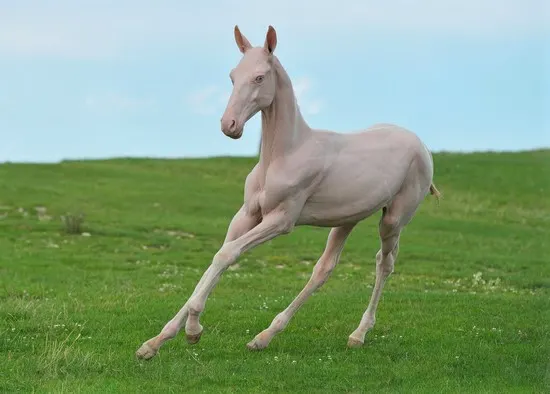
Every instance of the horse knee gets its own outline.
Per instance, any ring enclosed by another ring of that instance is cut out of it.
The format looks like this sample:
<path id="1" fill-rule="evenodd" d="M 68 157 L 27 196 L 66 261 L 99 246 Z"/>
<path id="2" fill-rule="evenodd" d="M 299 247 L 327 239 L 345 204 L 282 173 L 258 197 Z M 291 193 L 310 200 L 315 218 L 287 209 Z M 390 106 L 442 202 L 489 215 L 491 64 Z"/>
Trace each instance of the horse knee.
<path id="1" fill-rule="evenodd" d="M 223 269 L 234 263 L 238 256 L 238 250 L 237 252 L 230 242 L 223 245 L 218 251 L 215 255 L 212 264 L 219 269 Z"/>

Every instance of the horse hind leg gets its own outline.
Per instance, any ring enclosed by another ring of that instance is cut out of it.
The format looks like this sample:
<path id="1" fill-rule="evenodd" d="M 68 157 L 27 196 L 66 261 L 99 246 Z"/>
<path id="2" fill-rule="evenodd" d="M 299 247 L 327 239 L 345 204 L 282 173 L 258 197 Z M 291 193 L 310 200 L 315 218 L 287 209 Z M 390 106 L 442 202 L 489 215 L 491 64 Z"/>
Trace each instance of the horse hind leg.
<path id="1" fill-rule="evenodd" d="M 374 288 L 367 308 L 363 315 L 359 325 L 355 331 L 349 336 L 348 347 L 359 347 L 363 345 L 365 336 L 368 331 L 374 327 L 375 321 L 375 315 L 385 282 L 394 269 L 394 265 L 398 255 L 400 234 L 403 228 L 410 222 L 426 193 L 425 188 L 420 187 L 418 183 L 414 182 L 401 190 L 395 197 L 391 204 L 386 208 L 384 208 L 382 216 L 379 222 L 379 233 L 381 244 L 380 250 L 376 253 L 376 275 Z"/>

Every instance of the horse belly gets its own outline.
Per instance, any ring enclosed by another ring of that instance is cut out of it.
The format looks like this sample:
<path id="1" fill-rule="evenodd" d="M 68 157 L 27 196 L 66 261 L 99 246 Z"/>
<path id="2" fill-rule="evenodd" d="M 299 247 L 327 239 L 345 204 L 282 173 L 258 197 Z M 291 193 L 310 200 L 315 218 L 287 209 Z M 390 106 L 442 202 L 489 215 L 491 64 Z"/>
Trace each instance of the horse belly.
<path id="1" fill-rule="evenodd" d="M 385 206 L 389 204 L 402 185 L 409 164 L 401 163 L 388 164 L 381 160 L 376 167 L 365 168 L 361 165 L 349 166 L 343 166 L 330 172 L 318 186 L 305 203 L 297 224 L 311 225 L 327 227 L 335 227 L 350 223 L 355 223 L 368 217 Z"/>

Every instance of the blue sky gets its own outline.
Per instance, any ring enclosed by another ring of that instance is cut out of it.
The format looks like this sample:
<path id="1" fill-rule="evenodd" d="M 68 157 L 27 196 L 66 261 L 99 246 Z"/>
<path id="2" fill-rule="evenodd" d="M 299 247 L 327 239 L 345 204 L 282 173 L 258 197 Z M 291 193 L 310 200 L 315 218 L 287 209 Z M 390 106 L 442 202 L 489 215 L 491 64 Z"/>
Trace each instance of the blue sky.
<path id="1" fill-rule="evenodd" d="M 269 23 L 278 31 L 277 55 L 293 80 L 301 109 L 310 126 L 350 133 L 378 122 L 394 122 L 415 131 L 433 151 L 521 150 L 550 146 L 550 6 L 548 0 L 387 0 L 340 0 L 336 2 L 283 0 L 258 2 L 252 0 L 154 1 L 77 1 L 0 0 L 0 160 L 40 162 L 79 158 L 99 158 L 121 156 L 182 157 L 256 154 L 260 126 L 259 115 L 249 121 L 241 139 L 234 141 L 221 134 L 219 121 L 231 89 L 228 73 L 241 56 L 234 42 L 233 28 L 236 23 L 253 45 L 262 45 Z"/>

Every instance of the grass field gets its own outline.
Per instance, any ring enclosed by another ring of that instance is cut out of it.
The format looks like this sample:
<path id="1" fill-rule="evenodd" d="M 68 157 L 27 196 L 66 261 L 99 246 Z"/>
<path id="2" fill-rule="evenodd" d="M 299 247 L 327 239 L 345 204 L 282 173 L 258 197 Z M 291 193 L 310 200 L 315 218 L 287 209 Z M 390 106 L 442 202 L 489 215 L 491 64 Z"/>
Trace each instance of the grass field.
<path id="1" fill-rule="evenodd" d="M 0 353 L 0 392 L 222 392 L 437 392 L 550 392 L 550 150 L 523 153 L 435 154 L 435 183 L 444 195 L 440 205 L 428 197 L 401 237 L 401 247 L 394 274 L 388 279 L 377 314 L 377 322 L 361 349 L 346 349 L 347 336 L 356 328 L 368 302 L 374 280 L 374 257 L 379 245 L 377 230 L 378 214 L 361 223 L 350 236 L 340 263 L 329 280 L 299 311 L 289 325 L 263 352 L 249 352 L 245 345 L 273 319 L 301 290 L 325 244 L 328 229 L 303 227 L 248 252 L 223 277 L 208 301 L 201 322 L 205 328 L 200 344 L 188 346 L 183 333 L 163 347 L 157 357 L 147 363 L 136 360 L 135 352 L 142 342 L 157 333 L 187 299 L 224 238 L 229 221 L 242 202 L 243 181 L 255 159 L 154 160 L 130 159 L 63 163 L 52 165 L 0 164 Z M 66 234 L 59 216 L 80 211 L 85 212 L 84 235 Z"/>

